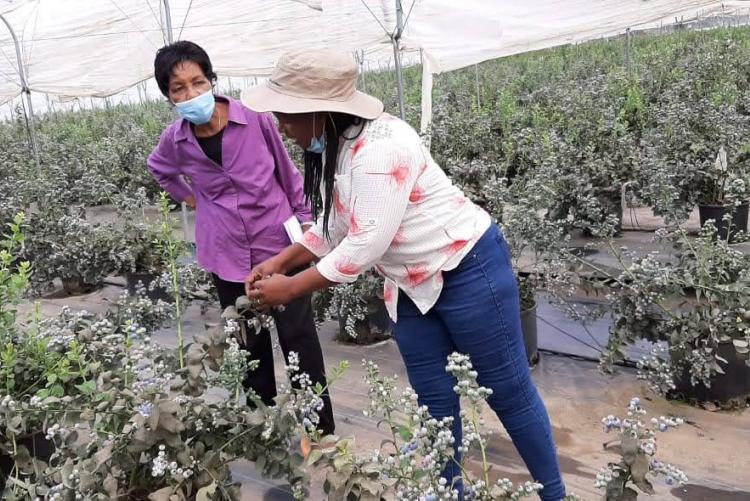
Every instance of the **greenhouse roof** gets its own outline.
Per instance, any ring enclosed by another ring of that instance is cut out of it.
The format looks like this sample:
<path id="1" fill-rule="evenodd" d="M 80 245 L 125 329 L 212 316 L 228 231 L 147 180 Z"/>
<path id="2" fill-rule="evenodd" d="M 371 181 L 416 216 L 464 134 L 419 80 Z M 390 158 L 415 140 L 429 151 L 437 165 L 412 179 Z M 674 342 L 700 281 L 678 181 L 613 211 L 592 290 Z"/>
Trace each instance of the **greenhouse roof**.
<path id="1" fill-rule="evenodd" d="M 29 90 L 62 98 L 114 95 L 152 77 L 154 52 L 170 38 L 194 40 L 207 49 L 220 76 L 267 76 L 280 52 L 302 45 L 338 48 L 357 52 L 371 65 L 393 59 L 391 40 L 397 26 L 396 0 L 0 0 L 0 13 L 15 33 L 19 43 Z M 425 75 L 448 71 L 497 57 L 622 33 L 627 28 L 647 27 L 697 15 L 750 6 L 749 0 L 723 2 L 707 0 L 531 0 L 520 2 L 513 0 L 412 0 L 402 0 L 404 28 L 400 46 L 407 51 L 422 51 Z M 0 45 L 4 57 L 0 59 L 0 104 L 20 95 L 24 88 L 18 71 L 16 51 L 9 29 L 0 28 Z M 426 78 L 423 95 L 431 88 L 431 78 Z M 429 107 L 429 98 L 423 105 Z"/>

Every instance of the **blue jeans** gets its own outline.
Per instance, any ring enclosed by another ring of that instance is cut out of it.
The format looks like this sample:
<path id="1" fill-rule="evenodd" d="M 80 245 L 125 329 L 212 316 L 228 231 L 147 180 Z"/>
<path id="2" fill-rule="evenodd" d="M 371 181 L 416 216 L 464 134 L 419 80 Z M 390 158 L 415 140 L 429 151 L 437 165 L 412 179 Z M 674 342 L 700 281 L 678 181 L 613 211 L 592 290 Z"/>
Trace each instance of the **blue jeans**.
<path id="1" fill-rule="evenodd" d="M 399 294 L 398 321 L 395 327 L 395 338 L 405 363 L 410 383 L 419 396 L 419 404 L 427 406 L 431 415 L 437 419 L 453 415 L 456 446 L 461 444 L 460 400 L 453 390 L 457 380 L 445 370 L 448 356 L 455 351 L 468 355 L 478 375 L 478 384 L 494 390 L 487 402 L 499 417 L 535 481 L 545 485 L 539 496 L 546 501 L 560 501 L 565 495 L 549 418 L 544 405 L 530 377 L 521 328 L 519 297 L 516 279 L 511 265 L 508 247 L 499 228 L 494 223 L 456 269 L 444 273 L 444 287 L 436 305 L 424 316 L 404 293 Z M 443 474 L 449 482 L 461 473 L 456 463 L 450 463 Z M 460 462 L 460 454 L 456 451 L 455 458 Z"/>

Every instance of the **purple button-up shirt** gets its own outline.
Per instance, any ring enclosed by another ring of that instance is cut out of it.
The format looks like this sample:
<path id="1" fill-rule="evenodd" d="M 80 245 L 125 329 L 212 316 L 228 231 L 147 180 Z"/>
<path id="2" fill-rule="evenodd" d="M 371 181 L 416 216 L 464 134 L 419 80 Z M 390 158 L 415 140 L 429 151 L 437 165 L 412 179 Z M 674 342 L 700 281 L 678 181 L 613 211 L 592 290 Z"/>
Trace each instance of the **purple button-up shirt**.
<path id="1" fill-rule="evenodd" d="M 161 187 L 180 202 L 192 193 L 196 201 L 196 242 L 198 263 L 208 271 L 215 273 L 224 280 L 238 282 L 243 281 L 253 266 L 274 255 L 291 243 L 282 224 L 294 214 L 300 222 L 311 222 L 311 212 L 304 199 L 302 176 L 290 159 L 271 116 L 254 112 L 234 99 L 218 96 L 229 104 L 228 121 L 222 137 L 222 167 L 209 159 L 198 143 L 188 120 L 179 119 L 165 129 L 157 146 L 148 158 L 148 167 Z M 181 176 L 187 176 L 192 183 L 186 183 Z"/>

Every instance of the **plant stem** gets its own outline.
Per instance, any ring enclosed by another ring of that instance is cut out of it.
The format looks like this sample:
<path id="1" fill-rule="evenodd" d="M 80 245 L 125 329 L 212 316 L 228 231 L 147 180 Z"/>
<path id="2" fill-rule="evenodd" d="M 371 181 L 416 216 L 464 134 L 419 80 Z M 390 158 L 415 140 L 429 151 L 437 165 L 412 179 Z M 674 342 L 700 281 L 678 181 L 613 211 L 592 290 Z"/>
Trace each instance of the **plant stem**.
<path id="1" fill-rule="evenodd" d="M 684 229 L 679 226 L 677 231 L 679 235 L 681 241 L 688 246 L 695 257 L 696 260 L 705 274 L 705 276 L 710 276 L 709 272 L 706 268 L 705 265 L 701 259 L 699 259 L 699 256 L 687 235 Z"/>
<path id="2" fill-rule="evenodd" d="M 223 499 L 231 499 L 231 497 L 226 490 L 222 484 L 221 485 L 208 468 L 204 467 L 201 468 L 210 476 L 217 487 L 221 492 L 223 496 Z"/>
<path id="3" fill-rule="evenodd" d="M 489 479 L 489 468 L 487 460 L 486 450 L 484 442 L 480 434 L 479 439 L 479 443 L 482 456 L 482 467 L 485 484 L 488 489 L 490 484 Z M 473 402 L 471 406 L 472 416 L 472 420 L 473 426 L 475 431 L 479 434 L 479 426 L 477 416 L 477 410 L 476 406 Z"/>
<path id="4" fill-rule="evenodd" d="M 13 433 L 12 436 L 13 455 L 14 461 L 13 468 L 14 476 L 17 481 L 19 480 L 19 474 L 20 472 L 16 460 L 18 452 L 17 449 L 17 445 L 15 433 Z M 17 484 L 14 484 L 14 493 L 16 488 Z"/>
<path id="5" fill-rule="evenodd" d="M 238 439 L 251 432 L 256 430 L 259 426 L 257 425 L 248 429 L 233 437 L 223 445 L 219 448 L 217 452 L 221 452 L 227 447 L 231 444 Z"/>
<path id="6" fill-rule="evenodd" d="M 184 354 L 183 356 L 184 341 L 182 329 L 182 324 L 180 298 L 179 281 L 179 276 L 176 265 L 176 259 L 171 248 L 170 249 L 170 273 L 172 277 L 173 294 L 175 302 L 175 316 L 177 324 L 178 349 L 179 365 L 181 369 L 184 368 Z"/>
<path id="7" fill-rule="evenodd" d="M 132 342 L 128 333 L 126 331 L 125 352 L 125 358 L 126 364 L 124 372 L 124 384 L 126 388 L 129 388 L 130 361 L 129 353 L 132 345 Z"/>

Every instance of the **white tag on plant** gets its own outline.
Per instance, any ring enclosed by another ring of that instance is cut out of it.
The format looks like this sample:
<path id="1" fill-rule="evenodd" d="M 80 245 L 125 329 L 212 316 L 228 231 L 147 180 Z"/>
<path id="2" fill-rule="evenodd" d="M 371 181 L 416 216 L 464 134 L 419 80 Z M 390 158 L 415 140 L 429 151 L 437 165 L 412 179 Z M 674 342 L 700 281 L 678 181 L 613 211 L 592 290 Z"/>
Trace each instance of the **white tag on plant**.
<path id="1" fill-rule="evenodd" d="M 720 172 L 726 172 L 728 167 L 727 160 L 727 155 L 724 146 L 721 146 L 716 158 L 715 163 L 715 168 Z"/>

